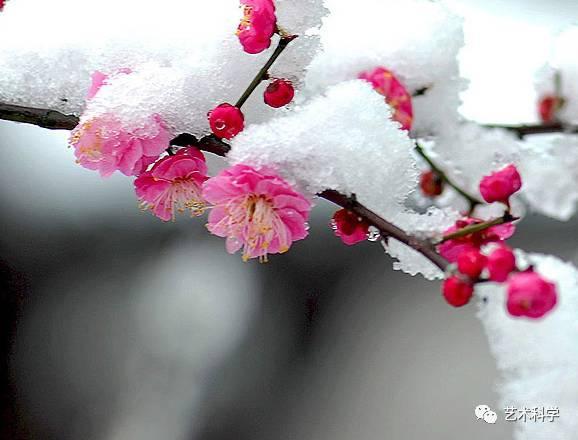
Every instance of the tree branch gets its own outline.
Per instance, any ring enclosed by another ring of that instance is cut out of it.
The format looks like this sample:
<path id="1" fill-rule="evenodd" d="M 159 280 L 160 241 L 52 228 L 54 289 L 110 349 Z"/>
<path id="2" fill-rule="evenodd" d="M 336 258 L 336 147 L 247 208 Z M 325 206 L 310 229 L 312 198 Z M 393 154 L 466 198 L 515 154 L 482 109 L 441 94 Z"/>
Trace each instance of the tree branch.
<path id="1" fill-rule="evenodd" d="M 45 109 L 39 109 L 19 106 L 10 104 L 0 103 L 0 119 L 16 122 L 26 123 L 49 129 L 58 129 L 71 130 L 78 125 L 79 118 L 73 115 L 66 115 L 57 111 Z"/>
<path id="2" fill-rule="evenodd" d="M 268 78 L 268 71 L 277 59 L 286 48 L 290 42 L 298 37 L 295 35 L 281 35 L 277 47 L 263 67 L 259 71 L 242 95 L 236 103 L 235 106 L 240 109 L 260 83 Z"/>
<path id="3" fill-rule="evenodd" d="M 439 255 L 429 241 L 412 236 L 393 224 L 387 221 L 360 203 L 352 196 L 347 196 L 334 190 L 327 190 L 318 194 L 318 196 L 355 213 L 364 219 L 371 225 L 378 229 L 383 237 L 392 237 L 412 248 L 423 255 L 444 272 L 448 268 L 449 262 Z M 20 107 L 0 103 L 0 119 L 3 119 L 37 125 L 48 129 L 73 129 L 78 123 L 78 117 L 66 115 L 55 111 Z M 219 156 L 225 157 L 230 150 L 230 145 L 213 135 L 205 136 L 199 139 L 193 135 L 184 133 L 177 136 L 171 140 L 171 145 L 178 146 L 194 146 L 203 151 L 209 152 Z"/>
<path id="4" fill-rule="evenodd" d="M 429 241 L 418 238 L 407 233 L 395 225 L 387 221 L 357 201 L 355 197 L 345 195 L 333 190 L 325 190 L 317 195 L 343 208 L 350 210 L 365 220 L 365 221 L 379 230 L 384 238 L 388 237 L 392 237 L 419 252 L 444 272 L 448 268 L 449 262 L 438 253 Z"/>
<path id="5" fill-rule="evenodd" d="M 529 135 L 555 133 L 559 133 L 574 134 L 578 133 L 578 127 L 574 126 L 565 125 L 561 123 L 552 123 L 550 124 L 536 124 L 514 125 L 500 125 L 498 124 L 482 125 L 487 128 L 497 128 L 506 130 L 515 133 L 520 140 Z"/>
<path id="6" fill-rule="evenodd" d="M 430 167 L 447 185 L 451 187 L 463 197 L 467 200 L 470 206 L 469 212 L 472 213 L 474 209 L 477 205 L 483 204 L 483 202 L 468 193 L 452 181 L 449 177 L 427 154 L 421 145 L 416 140 L 415 149 L 416 153 L 425 160 Z"/>
<path id="7" fill-rule="evenodd" d="M 490 220 L 478 223 L 472 224 L 448 234 L 444 235 L 443 238 L 436 244 L 440 244 L 450 240 L 462 237 L 479 232 L 481 232 L 494 226 L 510 223 L 519 219 L 518 217 L 512 216 L 509 212 L 505 212 L 503 216 Z"/>

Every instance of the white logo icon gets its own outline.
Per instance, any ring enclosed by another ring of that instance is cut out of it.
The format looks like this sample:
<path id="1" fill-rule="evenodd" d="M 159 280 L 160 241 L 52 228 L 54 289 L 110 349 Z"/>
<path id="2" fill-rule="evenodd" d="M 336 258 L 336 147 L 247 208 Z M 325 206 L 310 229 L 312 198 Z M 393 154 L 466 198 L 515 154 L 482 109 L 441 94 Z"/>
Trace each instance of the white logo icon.
<path id="1" fill-rule="evenodd" d="M 497 420 L 497 414 L 493 411 L 492 411 L 488 405 L 478 405 L 475 409 L 475 413 L 476 417 L 479 421 L 480 419 L 484 420 L 486 423 L 491 424 L 495 424 Z"/>

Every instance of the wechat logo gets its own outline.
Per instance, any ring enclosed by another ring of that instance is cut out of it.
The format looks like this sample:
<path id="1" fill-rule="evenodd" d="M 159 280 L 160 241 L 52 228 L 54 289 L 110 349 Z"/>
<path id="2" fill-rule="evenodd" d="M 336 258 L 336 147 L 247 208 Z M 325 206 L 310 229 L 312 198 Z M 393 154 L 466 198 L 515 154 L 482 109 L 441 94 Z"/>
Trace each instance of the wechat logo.
<path id="1" fill-rule="evenodd" d="M 485 422 L 489 424 L 495 424 L 497 420 L 497 416 L 496 412 L 492 411 L 488 405 L 477 405 L 474 411 L 476 418 Z"/>

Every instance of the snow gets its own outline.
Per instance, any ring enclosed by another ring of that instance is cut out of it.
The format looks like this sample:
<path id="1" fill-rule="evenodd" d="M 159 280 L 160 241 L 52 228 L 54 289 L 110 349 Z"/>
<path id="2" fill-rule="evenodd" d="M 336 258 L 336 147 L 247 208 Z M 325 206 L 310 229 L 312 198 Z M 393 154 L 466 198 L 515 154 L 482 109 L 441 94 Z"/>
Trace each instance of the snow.
<path id="1" fill-rule="evenodd" d="M 502 382 L 499 386 L 503 407 L 512 406 L 519 408 L 527 407 L 556 406 L 560 407 L 560 418 L 553 423 L 539 422 L 516 423 L 516 440 L 574 440 L 578 434 L 578 420 L 575 415 L 578 411 L 578 319 L 578 270 L 572 265 L 552 256 L 537 254 L 526 254 L 517 250 L 518 259 L 534 265 L 537 272 L 557 285 L 558 303 L 552 312 L 539 321 L 515 318 L 507 314 L 505 307 L 505 289 L 503 285 L 481 285 L 476 288 L 477 296 L 485 298 L 485 302 L 480 302 L 478 316 L 481 320 L 488 336 L 490 346 L 502 375 Z"/>
<path id="2" fill-rule="evenodd" d="M 121 111 L 121 117 L 128 123 L 133 120 L 139 125 L 142 111 L 157 112 L 175 132 L 208 133 L 206 113 L 222 102 L 235 102 L 274 49 L 278 37 L 274 37 L 271 49 L 257 55 L 244 54 L 235 34 L 242 13 L 238 0 L 216 0 L 204 3 L 202 8 L 195 2 L 184 0 L 169 0 L 157 5 L 145 4 L 138 0 L 103 0 L 87 13 L 87 4 L 73 0 L 20 0 L 8 4 L 0 20 L 0 101 L 41 108 L 48 108 L 78 115 L 83 111 L 91 73 L 97 69 L 109 75 L 126 68 L 133 70 L 133 74 L 115 78 L 91 111 L 96 113 L 105 107 L 113 111 Z M 318 24 L 325 13 L 321 0 L 280 0 L 276 2 L 280 25 L 292 33 L 303 34 Z M 310 33 L 295 40 L 286 50 L 286 58 L 271 70 L 272 74 L 298 80 L 317 48 L 318 38 Z M 277 112 L 261 103 L 262 86 L 244 108 L 248 123 L 268 119 Z M 34 32 L 22 31 L 34 27 Z"/>
<path id="3" fill-rule="evenodd" d="M 578 200 L 578 136 L 560 134 L 552 136 L 541 136 L 528 139 L 520 164 L 520 170 L 524 184 L 523 191 L 524 198 L 532 210 L 555 219 L 565 221 L 569 220 L 575 213 Z"/>
<path id="4" fill-rule="evenodd" d="M 458 119 L 459 92 L 466 84 L 459 76 L 457 54 L 463 44 L 462 20 L 440 3 L 421 0 L 358 0 L 353 8 L 349 2 L 338 0 L 326 0 L 331 13 L 324 21 L 321 31 L 322 52 L 317 55 L 308 69 L 306 80 L 307 91 L 312 94 L 321 92 L 330 86 L 346 80 L 357 78 L 360 72 L 380 66 L 392 71 L 412 93 L 424 87 L 430 88 L 424 95 L 414 98 L 415 132 L 421 134 L 436 132 L 439 127 Z"/>
<path id="5" fill-rule="evenodd" d="M 536 87 L 539 95 L 541 96 L 554 93 L 554 75 L 557 70 L 561 76 L 561 95 L 567 100 L 560 112 L 560 119 L 564 122 L 572 124 L 578 124 L 578 65 L 576 62 L 576 46 L 578 43 L 578 26 L 571 26 L 561 33 L 555 41 L 553 46 L 552 53 L 548 64 L 536 73 Z"/>
<path id="6" fill-rule="evenodd" d="M 512 134 L 500 129 L 488 129 L 473 123 L 465 123 L 457 126 L 445 128 L 436 139 L 431 151 L 435 162 L 441 164 L 443 169 L 454 182 L 471 195 L 480 199 L 479 184 L 482 177 L 510 163 L 517 163 L 520 149 L 520 143 Z"/>
<path id="7" fill-rule="evenodd" d="M 440 209 L 435 207 L 431 207 L 423 214 L 408 212 L 402 214 L 397 217 L 396 223 L 400 226 L 407 232 L 419 237 L 426 238 L 442 233 L 455 223 L 460 216 L 459 212 L 450 208 Z M 413 276 L 421 273 L 427 280 L 442 279 L 445 274 L 429 260 L 415 250 L 396 240 L 390 237 L 385 248 L 386 252 L 393 258 L 398 260 L 394 262 L 393 268 Z"/>
<path id="8" fill-rule="evenodd" d="M 234 164 L 242 162 L 258 167 L 263 165 L 276 167 L 283 176 L 310 194 L 314 194 L 327 189 L 333 189 L 349 195 L 354 194 L 361 203 L 385 217 L 391 219 L 399 214 L 408 195 L 416 187 L 417 171 L 412 153 L 413 143 L 399 125 L 388 118 L 390 109 L 381 97 L 363 80 L 352 80 L 329 88 L 325 94 L 294 108 L 284 116 L 276 118 L 268 123 L 252 125 L 234 139 L 229 159 Z"/>

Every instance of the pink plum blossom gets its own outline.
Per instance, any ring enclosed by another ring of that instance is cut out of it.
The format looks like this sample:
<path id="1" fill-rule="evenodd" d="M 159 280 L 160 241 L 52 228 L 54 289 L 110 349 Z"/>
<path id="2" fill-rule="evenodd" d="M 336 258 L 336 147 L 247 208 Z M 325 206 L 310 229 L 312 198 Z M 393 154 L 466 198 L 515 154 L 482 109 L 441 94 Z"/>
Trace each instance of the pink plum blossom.
<path id="1" fill-rule="evenodd" d="M 98 170 L 103 177 L 107 177 L 117 170 L 126 175 L 139 175 L 151 164 L 156 160 L 169 144 L 171 137 L 162 119 L 156 115 L 152 116 L 146 120 L 145 126 L 135 130 L 126 130 L 115 116 L 107 114 L 92 118 L 80 124 L 71 132 L 70 143 L 74 148 L 77 161 L 83 167 L 93 170 Z"/>
<path id="2" fill-rule="evenodd" d="M 516 228 L 514 224 L 510 223 L 503 224 L 490 227 L 482 231 L 446 241 L 438 246 L 439 253 L 450 262 L 456 262 L 461 253 L 479 249 L 483 245 L 494 242 L 499 243 L 511 237 L 514 233 Z M 481 220 L 468 217 L 457 221 L 455 225 L 447 229 L 443 234 L 446 235 L 470 225 L 483 222 Z"/>
<path id="3" fill-rule="evenodd" d="M 245 52 L 252 54 L 260 53 L 270 47 L 272 37 L 276 30 L 276 25 L 275 6 L 272 0 L 241 0 L 244 15 L 238 27 L 237 35 L 242 46 Z"/>
<path id="4" fill-rule="evenodd" d="M 193 216 L 199 215 L 204 212 L 205 204 L 201 195 L 202 185 L 207 179 L 207 168 L 204 155 L 194 147 L 187 147 L 180 150 L 175 154 L 167 156 L 156 162 L 150 170 L 146 171 L 137 178 L 134 183 L 136 193 L 144 208 L 149 209 L 161 220 L 168 221 L 175 218 L 175 211 L 182 212 L 189 210 Z"/>
<path id="5" fill-rule="evenodd" d="M 369 229 L 369 224 L 354 213 L 346 209 L 341 209 L 335 213 L 332 219 L 331 225 L 337 237 L 341 238 L 342 242 L 348 245 L 353 245 L 368 239 Z"/>
<path id="6" fill-rule="evenodd" d="M 392 119 L 400 123 L 403 130 L 410 130 L 413 122 L 413 116 L 412 97 L 405 87 L 392 72 L 382 67 L 378 67 L 370 71 L 366 71 L 359 74 L 358 78 L 370 82 L 376 91 L 385 97 L 386 102 L 392 107 L 393 111 Z"/>
<path id="7" fill-rule="evenodd" d="M 510 164 L 502 169 L 494 172 L 489 175 L 483 177 L 479 186 L 480 192 L 485 201 L 489 203 L 496 202 L 502 202 L 509 206 L 509 198 L 522 187 L 521 177 L 517 169 L 514 165 Z"/>
<path id="8" fill-rule="evenodd" d="M 297 191 L 274 171 L 267 168 L 256 169 L 245 164 L 237 164 L 223 171 L 206 181 L 203 188 L 203 198 L 213 205 L 210 212 L 207 226 L 210 232 L 221 237 L 226 237 L 226 248 L 229 253 L 234 253 L 242 248 L 243 261 L 256 257 L 261 261 L 267 261 L 267 254 L 285 253 L 294 241 L 304 239 L 308 234 L 307 222 L 312 205 L 310 201 Z"/>
<path id="9" fill-rule="evenodd" d="M 556 285 L 547 281 L 538 274 L 532 271 L 512 274 L 508 280 L 507 301 L 507 309 L 510 314 L 514 316 L 523 316 L 536 319 L 542 317 L 552 309 L 557 303 Z"/>

